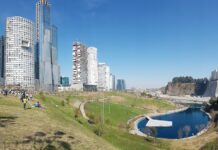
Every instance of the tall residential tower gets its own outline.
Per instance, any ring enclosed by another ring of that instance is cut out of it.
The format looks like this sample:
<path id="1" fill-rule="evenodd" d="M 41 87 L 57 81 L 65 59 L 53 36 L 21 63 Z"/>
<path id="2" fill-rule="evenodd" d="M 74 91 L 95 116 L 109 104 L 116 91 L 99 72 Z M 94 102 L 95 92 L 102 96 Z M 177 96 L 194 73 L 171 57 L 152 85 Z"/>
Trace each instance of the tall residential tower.
<path id="1" fill-rule="evenodd" d="M 87 49 L 86 45 L 83 44 L 79 42 L 74 42 L 73 47 L 73 82 L 72 86 L 76 89 L 81 90 L 83 89 L 83 84 L 86 84 L 87 82 L 88 71 L 87 64 L 88 63 L 87 56 Z"/>
<path id="2" fill-rule="evenodd" d="M 6 36 L 5 63 L 5 85 L 8 86 L 20 86 L 21 88 L 28 89 L 34 89 L 34 35 L 34 27 L 33 22 L 29 20 L 22 17 L 14 16 L 16 17 L 11 17 L 7 18 L 6 25 Z"/>
<path id="3" fill-rule="evenodd" d="M 97 52 L 97 48 L 93 47 L 89 47 L 87 50 L 87 54 L 88 54 L 87 58 L 88 62 L 87 64 L 88 76 L 87 84 L 90 85 L 92 85 L 97 86 L 98 84 L 98 65 Z"/>
<path id="4" fill-rule="evenodd" d="M 98 66 L 98 90 L 101 91 L 109 91 L 110 89 L 110 69 L 108 65 L 104 63 L 99 63 Z"/>

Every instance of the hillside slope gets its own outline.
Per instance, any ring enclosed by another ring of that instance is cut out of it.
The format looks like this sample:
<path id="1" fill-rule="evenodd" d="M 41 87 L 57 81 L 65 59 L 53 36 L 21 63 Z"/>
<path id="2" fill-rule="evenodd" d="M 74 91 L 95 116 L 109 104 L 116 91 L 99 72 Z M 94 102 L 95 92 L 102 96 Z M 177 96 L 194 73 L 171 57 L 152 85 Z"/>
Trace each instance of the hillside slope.
<path id="1" fill-rule="evenodd" d="M 191 95 L 195 93 L 195 84 L 193 83 L 169 83 L 167 86 L 166 90 L 166 94 L 173 96 L 180 96 L 187 95 Z"/>
<path id="2" fill-rule="evenodd" d="M 13 149 L 20 150 L 43 149 L 47 150 L 50 149 L 55 150 L 55 149 L 59 150 L 64 149 L 64 150 L 79 149 L 77 150 L 86 149 L 96 149 L 111 150 L 115 149 L 115 148 L 102 139 L 97 136 L 85 128 L 84 128 L 76 121 L 73 118 L 74 110 L 69 106 L 65 106 L 64 109 L 61 105 L 61 101 L 53 97 L 45 97 L 45 101 L 39 101 L 47 108 L 44 110 L 35 108 L 31 109 L 23 110 L 22 105 L 17 98 L 12 96 L 6 97 L 0 96 L 0 149 Z"/>

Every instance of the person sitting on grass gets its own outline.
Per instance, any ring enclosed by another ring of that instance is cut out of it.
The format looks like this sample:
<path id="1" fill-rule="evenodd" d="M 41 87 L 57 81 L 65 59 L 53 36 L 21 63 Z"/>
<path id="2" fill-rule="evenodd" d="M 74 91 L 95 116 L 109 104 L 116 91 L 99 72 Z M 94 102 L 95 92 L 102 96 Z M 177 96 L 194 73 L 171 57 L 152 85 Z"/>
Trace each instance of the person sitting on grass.
<path id="1" fill-rule="evenodd" d="M 37 103 L 33 104 L 34 105 L 32 107 L 44 109 L 46 108 L 42 106 L 39 102 L 39 100 Z"/>

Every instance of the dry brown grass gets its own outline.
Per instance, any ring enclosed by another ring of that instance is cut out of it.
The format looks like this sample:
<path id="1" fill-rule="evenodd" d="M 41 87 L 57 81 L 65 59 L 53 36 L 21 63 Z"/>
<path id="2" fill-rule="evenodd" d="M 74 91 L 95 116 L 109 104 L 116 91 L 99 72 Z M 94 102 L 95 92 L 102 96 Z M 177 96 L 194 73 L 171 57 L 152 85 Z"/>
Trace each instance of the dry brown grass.
<path id="1" fill-rule="evenodd" d="M 13 102 L 16 106 L 6 104 L 0 105 L 0 116 L 14 116 L 15 118 L 13 124 L 8 124 L 4 127 L 0 127 L 0 149 L 11 149 L 22 150 L 29 149 L 27 150 L 44 148 L 49 145 L 49 142 L 58 149 L 79 149 L 77 150 L 86 149 L 113 149 L 115 148 L 103 140 L 99 138 L 92 133 L 85 129 L 85 131 L 81 129 L 76 125 L 72 123 L 63 123 L 50 118 L 46 111 L 48 110 L 37 109 L 33 109 L 23 110 L 22 106 L 16 98 L 10 97 L 7 99 L 13 100 Z M 55 132 L 60 131 L 64 133 L 64 135 L 60 137 L 55 138 Z M 44 133 L 44 136 L 40 137 L 35 136 L 38 132 Z M 4 98 L 0 97 L 0 101 L 3 101 Z"/>
<path id="2" fill-rule="evenodd" d="M 218 134 L 214 131 L 214 127 L 212 126 L 207 132 L 198 137 L 192 138 L 193 139 L 177 140 L 173 140 L 171 143 L 171 144 L 172 149 L 181 150 L 179 149 L 184 150 L 198 150 L 207 143 L 211 141 L 212 141 L 218 137 Z"/>

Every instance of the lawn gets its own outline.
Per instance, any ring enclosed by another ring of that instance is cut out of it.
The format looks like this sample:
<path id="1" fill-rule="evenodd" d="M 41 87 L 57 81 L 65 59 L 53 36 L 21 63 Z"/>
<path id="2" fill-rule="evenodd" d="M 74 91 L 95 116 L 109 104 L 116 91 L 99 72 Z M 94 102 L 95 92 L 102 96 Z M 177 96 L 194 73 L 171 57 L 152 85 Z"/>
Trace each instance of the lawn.
<path id="1" fill-rule="evenodd" d="M 143 105 L 154 106 L 159 107 L 165 109 L 174 108 L 174 106 L 167 106 L 172 104 L 165 101 L 159 101 L 160 104 L 157 104 L 157 102 L 151 102 L 157 100 L 146 100 L 126 98 L 126 103 L 123 101 L 119 104 L 111 102 L 96 102 L 88 103 L 85 108 L 88 116 L 97 122 L 96 125 L 91 125 L 87 124 L 86 126 L 90 129 L 94 131 L 96 130 L 96 126 L 102 125 L 102 130 L 103 134 L 101 136 L 109 142 L 120 149 L 126 150 L 130 150 L 135 149 L 133 150 L 155 149 L 169 149 L 169 145 L 165 142 L 161 140 L 156 140 L 155 142 L 151 139 L 139 137 L 134 135 L 129 135 L 128 130 L 127 122 L 129 119 L 141 114 L 145 114 L 151 111 L 147 109 L 143 109 L 139 107 L 140 101 Z M 133 106 L 130 104 L 134 102 L 138 105 L 137 106 Z"/>
<path id="2" fill-rule="evenodd" d="M 115 93 L 93 93 L 71 92 L 64 92 L 51 95 L 47 94 L 40 94 L 34 97 L 32 104 L 38 101 L 47 108 L 45 109 L 30 108 L 26 110 L 23 110 L 23 106 L 17 97 L 11 96 L 4 97 L 0 95 L 0 149 L 15 149 L 19 150 L 40 149 L 48 149 L 69 150 L 73 149 L 78 150 L 90 149 L 105 150 L 121 149 L 123 150 L 166 149 L 198 149 L 202 147 L 207 143 L 217 139 L 217 133 L 211 128 L 207 133 L 199 137 L 188 140 L 182 140 L 176 141 L 145 138 L 129 134 L 128 129 L 127 121 L 132 118 L 138 115 L 150 113 L 163 112 L 177 108 L 171 103 L 164 100 L 148 99 L 131 94 L 113 92 Z M 77 114 L 77 109 L 72 106 L 77 101 L 89 101 L 94 99 L 94 102 L 90 102 L 85 105 L 86 114 L 94 121 L 89 123 L 79 114 Z M 106 98 L 103 104 L 101 98 Z M 208 147 L 216 142 L 214 142 L 204 147 Z"/>
<path id="3" fill-rule="evenodd" d="M 61 98 L 57 96 L 41 96 L 40 94 L 34 102 L 39 101 L 46 109 L 29 108 L 26 110 L 23 109 L 23 106 L 17 98 L 13 96 L 4 97 L 0 95 L 0 149 L 5 149 L 28 150 L 32 149 L 37 150 L 41 149 L 64 150 L 69 150 L 74 149 L 78 150 L 85 149 L 106 149 L 111 150 L 116 148 L 97 136 L 92 132 L 79 123 L 74 119 L 74 111 L 72 107 L 67 103 L 63 105 L 64 98 Z"/>

